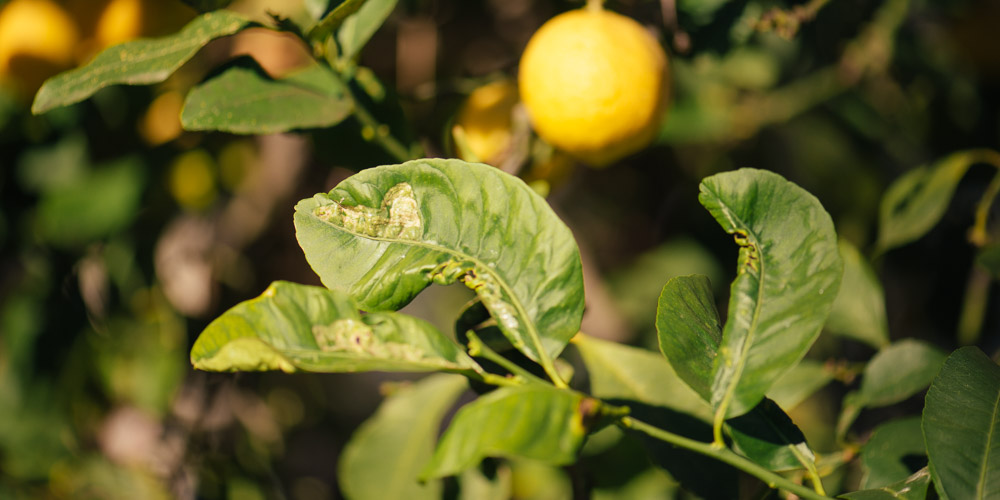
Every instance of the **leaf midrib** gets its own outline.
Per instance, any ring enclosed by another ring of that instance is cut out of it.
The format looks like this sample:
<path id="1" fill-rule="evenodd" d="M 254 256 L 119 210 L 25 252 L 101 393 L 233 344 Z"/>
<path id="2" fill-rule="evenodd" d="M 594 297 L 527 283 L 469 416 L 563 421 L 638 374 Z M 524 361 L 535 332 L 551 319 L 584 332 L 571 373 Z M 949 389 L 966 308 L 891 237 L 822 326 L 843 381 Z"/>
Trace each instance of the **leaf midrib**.
<path id="1" fill-rule="evenodd" d="M 477 269 L 484 271 L 492 276 L 507 295 L 525 324 L 529 339 L 533 343 L 540 361 L 548 357 L 534 323 L 527 314 L 518 297 L 513 292 L 511 288 L 504 279 L 500 276 L 488 265 L 479 259 L 463 252 L 432 244 L 419 240 L 409 240 L 393 238 L 381 238 L 363 234 L 352 231 L 319 218 L 309 212 L 310 217 L 339 231 L 364 239 L 383 242 L 423 247 L 473 262 Z"/>
<path id="2" fill-rule="evenodd" d="M 717 193 L 712 193 L 719 202 L 719 206 L 725 210 L 725 214 L 730 223 L 734 227 L 744 228 L 748 238 L 751 242 L 759 257 L 757 261 L 759 265 L 759 273 L 757 292 L 752 320 L 748 330 L 747 337 L 742 344 L 744 348 L 741 355 L 737 361 L 737 366 L 719 408 L 724 418 L 745 368 L 749 350 L 756 333 L 763 301 L 762 297 L 764 288 L 764 255 L 760 248 L 758 235 L 749 229 L 749 225 L 733 213 L 732 208 L 724 202 L 723 198 Z M 741 271 L 746 263 L 740 263 Z"/>
<path id="3" fill-rule="evenodd" d="M 999 391 L 995 400 L 993 410 L 990 415 L 992 420 L 987 437 L 984 449 L 982 465 L 980 469 L 979 480 L 976 489 L 976 498 L 983 499 L 984 495 L 983 489 L 985 486 L 991 447 L 997 425 L 997 415 L 1000 410 L 1000 393 Z"/>

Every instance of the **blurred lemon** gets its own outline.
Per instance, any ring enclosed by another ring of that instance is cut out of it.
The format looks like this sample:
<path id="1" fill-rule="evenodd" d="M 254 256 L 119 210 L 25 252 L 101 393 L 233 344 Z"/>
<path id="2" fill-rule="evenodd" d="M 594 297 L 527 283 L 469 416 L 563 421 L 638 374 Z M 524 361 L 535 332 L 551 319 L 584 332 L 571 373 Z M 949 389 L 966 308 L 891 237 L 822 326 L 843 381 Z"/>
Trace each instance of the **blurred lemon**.
<path id="1" fill-rule="evenodd" d="M 182 126 L 180 120 L 180 115 L 183 104 L 183 97 L 178 91 L 168 91 L 154 98 L 139 124 L 139 133 L 148 144 L 155 146 L 171 141 L 180 135 L 182 131 Z"/>
<path id="2" fill-rule="evenodd" d="M 605 166 L 647 145 L 655 136 L 667 103 L 669 78 L 666 54 L 656 40 L 634 20 L 600 8 L 600 2 L 592 2 L 586 8 L 563 13 L 546 22 L 530 39 L 521 59 L 519 73 L 520 94 L 536 131 L 542 138 L 584 162 L 596 167 Z"/>
<path id="3" fill-rule="evenodd" d="M 468 161 L 479 161 L 496 165 L 501 159 L 511 140 L 512 112 L 518 100 L 517 89 L 514 83 L 508 80 L 501 80 L 477 88 L 468 97 L 457 114 L 453 131 L 456 141 L 459 145 L 459 156 Z"/>
<path id="4" fill-rule="evenodd" d="M 98 44 L 102 48 L 136 38 L 142 33 L 143 23 L 143 6 L 141 0 L 111 0 L 102 12 L 96 24 L 95 37 Z"/>
<path id="5" fill-rule="evenodd" d="M 197 211 L 207 208 L 215 199 L 217 191 L 214 170 L 214 161 L 208 153 L 202 150 L 195 150 L 184 153 L 176 158 L 169 172 L 168 186 L 171 194 L 180 205 L 187 209 Z"/>
<path id="6" fill-rule="evenodd" d="M 61 6 L 48 0 L 13 0 L 0 9 L 0 78 L 15 80 L 26 87 L 24 90 L 33 91 L 45 78 L 71 65 L 73 61 L 74 50 L 78 40 L 77 29 L 71 18 Z"/>

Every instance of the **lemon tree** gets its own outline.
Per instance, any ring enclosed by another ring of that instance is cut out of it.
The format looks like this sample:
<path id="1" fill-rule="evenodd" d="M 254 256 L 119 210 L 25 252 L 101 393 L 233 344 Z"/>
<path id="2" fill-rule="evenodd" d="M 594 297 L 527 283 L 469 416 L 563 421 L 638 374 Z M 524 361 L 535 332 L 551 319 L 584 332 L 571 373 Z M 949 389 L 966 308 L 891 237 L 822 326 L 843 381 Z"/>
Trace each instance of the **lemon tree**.
<path id="1" fill-rule="evenodd" d="M 666 282 L 655 305 L 659 352 L 595 339 L 581 332 L 585 307 L 583 261 L 573 233 L 529 181 L 558 178 L 571 157 L 595 167 L 607 166 L 647 145 L 660 127 L 671 94 L 667 56 L 653 35 L 634 20 L 603 9 L 598 1 L 552 18 L 529 40 L 516 81 L 502 79 L 471 92 L 448 131 L 470 161 L 421 157 L 420 146 L 400 140 L 392 117 L 378 108 L 392 93 L 359 58 L 363 47 L 398 4 L 393 0 L 347 0 L 335 4 L 313 1 L 309 19 L 257 18 L 227 10 L 204 12 L 173 36 L 125 41 L 103 51 L 85 66 L 52 78 L 40 89 L 33 108 L 37 113 L 78 102 L 109 85 L 162 83 L 212 40 L 262 26 L 302 41 L 309 65 L 277 78 L 251 60 L 237 59 L 186 89 L 162 91 L 141 123 L 148 144 L 164 144 L 184 130 L 257 135 L 331 127 L 354 118 L 358 139 L 372 141 L 400 162 L 350 174 L 329 191 L 304 198 L 294 206 L 295 237 L 322 287 L 275 280 L 259 297 L 238 304 L 207 325 L 189 351 L 194 368 L 207 371 L 362 372 L 443 372 L 394 391 L 345 448 L 338 465 L 343 494 L 350 499 L 440 498 L 442 492 L 467 498 L 530 497 L 521 487 L 490 484 L 517 468 L 523 486 L 525 463 L 592 471 L 597 456 L 618 461 L 626 452 L 644 463 L 631 472 L 657 471 L 701 498 L 738 498 L 739 472 L 800 498 L 821 499 L 845 489 L 829 483 L 849 464 L 861 466 L 867 491 L 843 493 L 842 498 L 925 498 L 931 483 L 944 498 L 989 498 L 1000 492 L 1000 367 L 974 346 L 947 355 L 927 346 L 884 338 L 871 346 L 880 350 L 858 374 L 855 366 L 826 367 L 803 359 L 837 316 L 879 322 L 886 305 L 875 273 L 838 238 L 832 218 L 817 197 L 776 173 L 744 168 L 703 179 L 698 200 L 739 248 L 725 314 L 706 275 L 677 276 Z M 68 248 L 84 246 L 128 223 L 138 210 L 140 168 L 123 163 L 91 177 L 61 184 L 37 211 L 43 236 Z M 788 411 L 836 376 L 862 377 L 861 388 L 844 399 L 856 407 L 840 419 L 846 435 L 860 411 L 903 400 L 929 386 L 922 419 L 885 426 L 866 444 L 852 440 L 836 451 L 811 445 Z M 993 151 L 964 154 L 904 179 L 886 194 L 884 228 L 907 237 L 879 238 L 885 245 L 909 242 L 933 226 L 971 161 L 1000 163 Z M 225 190 L 241 184 L 246 149 L 238 145 L 214 158 L 206 149 L 185 147 L 164 176 L 167 192 L 190 217 L 210 217 Z M 400 310 L 435 284 L 471 288 L 474 299 L 455 309 L 452 332 Z M 532 166 L 521 179 L 491 165 L 514 149 L 515 124 L 525 124 L 518 98 L 541 139 L 530 144 Z M 134 0 L 112 0 L 100 24 L 123 31 L 100 35 L 109 43 L 134 36 L 125 24 L 143 3 Z M 897 461 L 911 454 L 927 454 L 929 466 L 916 470 Z M 984 226 L 999 180 L 976 219 Z M 8 6 L 55 6 L 43 0 L 16 0 Z M 663 494 L 640 495 L 622 489 L 618 498 L 661 498 Z M 0 47 L 31 52 L 12 41 Z M 207 9 L 217 2 L 191 0 Z M 41 156 L 38 165 L 59 163 Z M 108 206 L 125 217 L 107 216 Z M 958 426 L 953 415 L 969 415 Z"/>
<path id="2" fill-rule="evenodd" d="M 602 9 L 598 2 L 592 2 L 585 8 L 561 14 L 546 22 L 531 38 L 522 56 L 519 68 L 519 89 L 535 130 L 541 137 L 590 165 L 605 166 L 646 146 L 653 138 L 662 119 L 669 95 L 669 74 L 666 54 L 654 37 L 633 19 Z"/>

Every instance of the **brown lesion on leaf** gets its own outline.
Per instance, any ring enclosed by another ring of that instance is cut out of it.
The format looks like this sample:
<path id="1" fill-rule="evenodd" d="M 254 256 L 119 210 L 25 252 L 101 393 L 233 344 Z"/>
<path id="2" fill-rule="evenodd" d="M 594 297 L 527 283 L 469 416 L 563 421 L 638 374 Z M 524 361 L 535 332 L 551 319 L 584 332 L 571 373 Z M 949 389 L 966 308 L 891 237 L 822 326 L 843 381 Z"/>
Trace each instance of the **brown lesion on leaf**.
<path id="1" fill-rule="evenodd" d="M 379 238 L 387 238 L 411 240 L 419 240 L 423 234 L 423 227 L 420 209 L 411 185 L 404 182 L 394 186 L 387 191 L 380 206 L 375 208 L 362 205 L 350 206 L 335 202 L 331 204 L 317 207 L 313 213 L 320 219 L 358 234 Z"/>

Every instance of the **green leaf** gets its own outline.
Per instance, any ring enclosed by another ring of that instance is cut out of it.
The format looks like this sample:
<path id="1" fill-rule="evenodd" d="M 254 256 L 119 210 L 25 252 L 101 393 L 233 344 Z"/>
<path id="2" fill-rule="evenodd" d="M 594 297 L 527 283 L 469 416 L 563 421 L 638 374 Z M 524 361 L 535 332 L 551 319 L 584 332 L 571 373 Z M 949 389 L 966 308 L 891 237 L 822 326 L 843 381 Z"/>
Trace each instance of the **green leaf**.
<path id="1" fill-rule="evenodd" d="M 707 277 L 699 275 L 675 277 L 667 282 L 658 299 L 656 325 L 661 352 L 668 358 L 678 376 L 707 401 L 712 398 L 711 385 L 713 364 L 722 336 L 721 320 L 716 309 L 710 281 Z"/>
<path id="2" fill-rule="evenodd" d="M 844 262 L 844 273 L 840 289 L 825 326 L 828 331 L 865 343 L 877 349 L 889 344 L 889 338 L 884 293 L 881 284 L 868 262 L 854 246 L 845 240 L 840 240 L 839 250 Z"/>
<path id="3" fill-rule="evenodd" d="M 626 267 L 608 276 L 608 288 L 622 314 L 637 331 L 644 331 L 652 329 L 649 319 L 656 315 L 657 303 L 666 281 L 677 276 L 696 274 L 706 275 L 715 286 L 712 291 L 719 291 L 718 284 L 723 282 L 725 275 L 721 267 L 706 248 L 693 240 L 686 238 L 675 238 L 639 256 Z"/>
<path id="4" fill-rule="evenodd" d="M 782 374 L 799 362 L 817 337 L 837 294 L 843 268 L 831 219 L 816 198 L 804 190 L 774 173 L 750 168 L 708 177 L 702 182 L 699 200 L 740 246 L 736 279 L 732 282 L 728 318 L 724 328 L 721 347 L 713 365 L 712 403 L 716 410 L 717 431 L 722 417 L 738 416 L 753 408 Z"/>
<path id="5" fill-rule="evenodd" d="M 353 60 L 392 12 L 399 0 L 366 0 L 356 12 L 344 19 L 337 34 L 337 39 L 340 45 L 342 60 Z"/>
<path id="6" fill-rule="evenodd" d="M 415 499 L 440 499 L 442 491 L 441 481 L 434 480 L 421 483 L 418 479 L 419 473 L 432 457 L 442 417 L 468 385 L 466 380 L 458 375 L 431 375 L 409 387 L 401 387 L 385 399 L 374 416 L 361 425 L 344 448 L 338 467 L 339 483 L 345 496 L 352 500 Z"/>
<path id="7" fill-rule="evenodd" d="M 435 159 L 369 169 L 348 178 L 330 192 L 300 201 L 296 207 L 295 222 L 298 240 L 308 261 L 328 288 L 346 291 L 367 311 L 399 309 L 431 283 L 446 284 L 461 282 L 475 291 L 513 345 L 531 359 L 543 362 L 546 356 L 554 358 L 579 329 L 583 308 L 583 283 L 579 251 L 570 231 L 543 200 L 519 179 L 487 165 Z"/>
<path id="8" fill-rule="evenodd" d="M 926 465 L 926 451 L 922 434 L 920 417 L 909 417 L 888 422 L 879 426 L 861 450 L 861 461 L 864 472 L 860 487 L 864 489 L 880 488 L 905 479 L 916 471 L 912 470 Z M 912 464 L 920 462 L 919 467 L 913 467 Z"/>
<path id="9" fill-rule="evenodd" d="M 181 119 L 186 130 L 216 130 L 241 134 L 267 134 L 284 132 L 296 129 L 329 127 L 342 121 L 352 112 L 353 104 L 343 83 L 334 76 L 332 72 L 317 63 L 280 79 L 272 79 L 258 67 L 234 66 L 191 90 L 185 101 Z"/>
<path id="10" fill-rule="evenodd" d="M 504 463 L 496 468 L 494 478 L 489 478 L 478 468 L 471 468 L 462 473 L 459 480 L 460 488 L 460 494 L 457 500 L 507 500 L 512 498 L 511 468 Z"/>
<path id="11" fill-rule="evenodd" d="M 931 165 L 918 168 L 906 173 L 890 185 L 880 203 L 878 247 L 880 253 L 918 239 L 927 233 L 943 216 L 958 184 L 971 165 L 981 161 L 991 153 L 987 150 L 970 150 L 954 153 L 939 160 Z"/>
<path id="12" fill-rule="evenodd" d="M 353 301 L 341 292 L 276 280 L 261 296 L 238 304 L 210 323 L 197 339 L 191 351 L 191 360 L 195 368 L 210 371 L 257 371 L 278 369 L 288 372 L 299 370 L 315 372 L 403 371 L 430 371 L 441 370 L 461 372 L 473 369 L 475 364 L 457 345 L 423 320 L 396 313 L 373 313 L 361 315 Z"/>
<path id="13" fill-rule="evenodd" d="M 786 471 L 804 469 L 812 469 L 815 473 L 815 455 L 808 445 L 804 436 L 786 413 L 772 401 L 766 398 L 749 412 L 726 422 L 728 426 L 735 450 L 758 464 L 775 471 Z"/>
<path id="14" fill-rule="evenodd" d="M 107 48 L 84 66 L 55 76 L 46 81 L 36 95 L 32 108 L 33 113 L 40 114 L 56 107 L 69 105 L 84 100 L 102 88 L 118 84 L 140 85 L 162 82 L 187 61 L 202 47 L 213 39 L 234 34 L 251 25 L 251 21 L 234 12 L 218 11 L 204 14 L 196 18 L 176 34 L 156 39 L 140 39 L 123 43 Z"/>
<path id="15" fill-rule="evenodd" d="M 145 175 L 141 165 L 136 158 L 126 158 L 77 176 L 71 183 L 63 183 L 47 188 L 39 202 L 37 227 L 42 236 L 48 241 L 58 246 L 67 247 L 82 245 L 124 229 L 137 215 L 145 183 Z"/>
<path id="16" fill-rule="evenodd" d="M 858 396 L 865 407 L 880 407 L 900 402 L 928 386 L 937 374 L 947 355 L 941 350 L 926 343 L 915 339 L 903 339 L 887 347 L 876 354 L 865 368 Z"/>
<path id="17" fill-rule="evenodd" d="M 457 474 L 476 465 L 485 457 L 529 458 L 555 465 L 564 465 L 574 462 L 590 425 L 600 408 L 600 402 L 572 391 L 556 389 L 548 385 L 535 384 L 522 386 L 500 388 L 464 406 L 460 409 L 439 443 L 432 460 L 423 473 L 425 478 L 434 478 Z"/>
<path id="18" fill-rule="evenodd" d="M 881 407 L 901 402 L 927 387 L 938 373 L 946 356 L 944 352 L 924 342 L 913 339 L 903 339 L 879 351 L 866 366 L 862 375 L 861 385 L 858 390 L 845 396 L 843 408 L 837 427 L 839 435 L 844 435 L 859 413 L 861 409 Z"/>
<path id="19" fill-rule="evenodd" d="M 932 477 L 926 468 L 915 473 L 909 477 L 893 484 L 875 489 L 871 489 L 856 491 L 839 495 L 839 498 L 843 498 L 849 500 L 925 500 L 927 497 L 927 491 Z"/>
<path id="20" fill-rule="evenodd" d="M 834 379 L 833 374 L 823 363 L 808 359 L 803 359 L 800 363 L 788 371 L 778 379 L 767 393 L 767 397 L 771 399 L 781 407 L 791 410 L 814 393 L 828 384 Z"/>
<path id="21" fill-rule="evenodd" d="M 591 395 L 606 400 L 632 400 L 659 406 L 702 419 L 707 422 L 711 422 L 711 408 L 691 389 L 681 381 L 669 363 L 656 353 L 648 350 L 624 345 L 579 334 L 573 340 L 573 344 L 581 354 L 589 376 Z"/>
<path id="22" fill-rule="evenodd" d="M 311 40 L 322 41 L 340 27 L 348 17 L 357 12 L 367 0 L 345 0 L 338 5 L 324 17 L 309 31 L 308 36 Z"/>
<path id="23" fill-rule="evenodd" d="M 942 498 L 967 499 L 997 498 L 1000 494 L 1000 367 L 977 348 L 971 346 L 958 349 L 948 357 L 927 393 L 922 419 L 922 429 L 926 444 L 933 480 Z"/>

